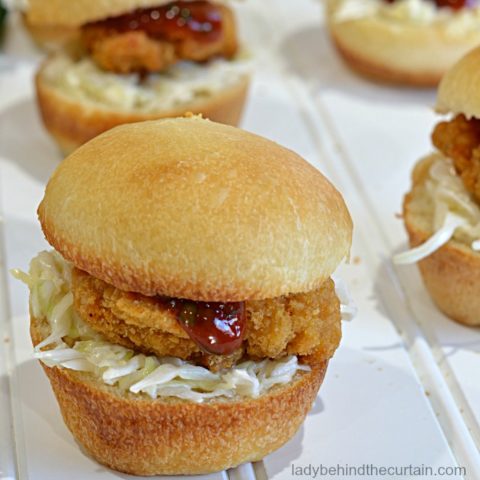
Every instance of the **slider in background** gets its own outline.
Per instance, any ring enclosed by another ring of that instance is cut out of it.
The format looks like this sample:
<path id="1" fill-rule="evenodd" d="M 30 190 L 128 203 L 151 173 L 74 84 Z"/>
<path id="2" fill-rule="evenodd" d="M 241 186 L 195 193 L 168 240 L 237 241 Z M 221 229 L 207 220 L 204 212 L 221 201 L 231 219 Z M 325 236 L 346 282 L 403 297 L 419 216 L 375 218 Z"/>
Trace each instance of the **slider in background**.
<path id="1" fill-rule="evenodd" d="M 317 170 L 295 153 L 268 140 L 248 132 L 194 117 L 153 121 L 116 127 L 94 139 L 65 159 L 51 177 L 38 212 L 44 234 L 55 250 L 41 253 L 32 261 L 29 274 L 15 273 L 30 286 L 31 332 L 36 354 L 50 380 L 67 425 L 79 443 L 99 462 L 122 472 L 141 475 L 206 473 L 261 459 L 293 437 L 311 407 L 341 337 L 341 308 L 331 275 L 342 260 L 349 255 L 352 236 L 351 218 L 341 195 Z"/>
<path id="2" fill-rule="evenodd" d="M 54 25 L 58 28 L 77 29 L 79 33 L 77 40 L 58 50 L 45 61 L 37 73 L 35 81 L 38 104 L 44 124 L 64 153 L 68 153 L 97 135 L 120 124 L 178 116 L 191 112 L 225 124 L 238 125 L 248 90 L 250 62 L 239 43 L 233 10 L 223 2 L 198 0 L 171 2 L 163 0 L 133 0 L 94 2 L 90 0 L 69 1 L 63 0 L 32 0 L 25 14 L 28 24 L 38 27 Z"/>
<path id="3" fill-rule="evenodd" d="M 377 81 L 417 87 L 429 87 L 437 85 L 446 71 L 468 51 L 480 44 L 480 5 L 464 0 L 326 0 L 327 23 L 333 43 L 347 64 L 360 74 Z"/>
<path id="4" fill-rule="evenodd" d="M 413 183 L 412 189 L 405 197 L 403 210 L 405 225 L 409 235 L 411 250 L 393 257 L 396 263 L 418 263 L 425 285 L 436 304 L 446 315 L 460 323 L 473 326 L 480 326 L 480 96 L 478 88 L 480 81 L 480 49 L 476 48 L 460 60 L 444 77 L 439 87 L 437 112 L 451 115 L 451 119 L 437 124 L 432 135 L 433 143 L 437 151 L 419 162 L 414 169 L 412 177 Z"/>

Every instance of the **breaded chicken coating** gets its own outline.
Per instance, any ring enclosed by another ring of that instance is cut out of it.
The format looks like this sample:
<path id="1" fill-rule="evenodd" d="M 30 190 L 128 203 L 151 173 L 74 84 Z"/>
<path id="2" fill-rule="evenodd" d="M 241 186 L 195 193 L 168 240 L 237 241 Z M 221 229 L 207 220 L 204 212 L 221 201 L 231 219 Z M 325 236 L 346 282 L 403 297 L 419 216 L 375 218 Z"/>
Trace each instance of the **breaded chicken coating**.
<path id="1" fill-rule="evenodd" d="M 232 58 L 238 50 L 235 22 L 231 10 L 224 6 L 217 6 L 222 15 L 222 32 L 218 39 L 206 41 L 200 41 L 188 36 L 179 37 L 170 35 L 152 37 L 140 27 L 127 31 L 118 31 L 109 25 L 116 19 L 110 19 L 89 24 L 82 27 L 82 41 L 96 63 L 105 70 L 121 73 L 141 72 L 142 73 L 163 71 L 173 64 L 181 60 L 189 60 L 199 62 L 203 62 L 217 56 Z"/>
<path id="2" fill-rule="evenodd" d="M 451 121 L 439 123 L 435 128 L 432 137 L 433 144 L 446 156 L 452 159 L 455 168 L 462 180 L 467 190 L 472 193 L 476 200 L 480 203 L 480 120 L 473 118 L 469 120 L 463 115 L 458 115 Z"/>
<path id="3" fill-rule="evenodd" d="M 84 42 L 86 43 L 90 51 L 92 58 L 102 69 L 119 73 L 142 72 L 156 72 L 164 70 L 177 61 L 174 46 L 167 42 L 158 41 L 150 38 L 143 31 L 134 31 L 120 34 L 100 36 L 97 31 L 85 31 L 83 35 Z"/>
<path id="4" fill-rule="evenodd" d="M 203 352 L 179 324 L 173 312 L 157 298 L 120 290 L 78 269 L 74 269 L 72 287 L 75 308 L 81 318 L 96 331 L 102 334 L 110 341 L 136 350 L 161 356 L 173 356 L 194 362 L 214 370 L 230 367 L 242 358 L 279 358 L 290 354 L 308 357 L 308 363 L 327 361 L 336 350 L 341 338 L 340 309 L 339 301 L 336 296 L 333 281 L 329 279 L 318 290 L 260 301 L 247 301 L 245 306 L 247 315 L 246 336 L 242 346 L 230 355 L 220 356 Z"/>

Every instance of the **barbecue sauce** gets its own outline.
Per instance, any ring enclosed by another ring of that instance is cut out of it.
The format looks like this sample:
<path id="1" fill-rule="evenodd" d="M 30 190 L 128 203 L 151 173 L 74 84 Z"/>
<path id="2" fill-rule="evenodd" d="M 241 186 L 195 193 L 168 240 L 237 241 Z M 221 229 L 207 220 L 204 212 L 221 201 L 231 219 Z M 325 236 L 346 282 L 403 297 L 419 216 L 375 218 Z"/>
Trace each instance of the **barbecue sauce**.
<path id="1" fill-rule="evenodd" d="M 160 297 L 160 301 L 175 315 L 178 322 L 194 342 L 203 350 L 209 353 L 219 355 L 227 355 L 233 352 L 241 346 L 245 334 L 246 318 L 244 302 L 230 302 L 226 303 L 216 302 L 200 302 L 176 298 Z"/>
<path id="2" fill-rule="evenodd" d="M 176 1 L 160 7 L 138 9 L 130 13 L 90 23 L 86 27 L 100 27 L 120 33 L 135 31 L 144 31 L 148 36 L 173 42 L 192 39 L 198 42 L 209 42 L 218 40 L 222 33 L 222 13 L 221 8 L 207 1 L 200 0 L 198 1 Z"/>

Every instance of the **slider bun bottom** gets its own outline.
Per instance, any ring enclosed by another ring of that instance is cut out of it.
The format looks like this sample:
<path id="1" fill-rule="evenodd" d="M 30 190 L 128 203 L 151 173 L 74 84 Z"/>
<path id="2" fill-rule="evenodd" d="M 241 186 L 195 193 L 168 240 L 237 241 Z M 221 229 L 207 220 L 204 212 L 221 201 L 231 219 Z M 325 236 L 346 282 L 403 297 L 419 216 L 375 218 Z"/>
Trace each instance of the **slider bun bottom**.
<path id="1" fill-rule="evenodd" d="M 241 117 L 248 89 L 249 81 L 248 77 L 208 98 L 182 106 L 181 108 L 171 109 L 152 114 L 107 109 L 87 103 L 83 103 L 75 99 L 70 99 L 43 80 L 42 69 L 37 73 L 35 81 L 37 96 L 37 101 L 44 124 L 59 146 L 63 154 L 67 155 L 88 141 L 101 133 L 119 125 L 162 118 L 183 116 L 186 112 L 198 113 L 213 121 L 230 125 L 237 126 Z"/>
<path id="2" fill-rule="evenodd" d="M 419 268 L 425 285 L 430 295 L 440 310 L 453 320 L 468 326 L 480 326 L 480 255 L 462 243 L 452 240 L 432 254 L 418 263 Z M 418 202 L 416 195 L 415 183 L 422 180 L 424 173 L 425 167 L 429 165 L 429 158 L 418 165 L 414 174 L 414 189 L 405 197 L 404 206 L 404 219 L 410 242 L 411 247 L 415 247 L 426 241 L 432 234 L 428 225 L 429 221 L 421 216 L 416 208 L 412 208 L 412 202 Z"/>
<path id="3" fill-rule="evenodd" d="M 450 36 L 438 26 L 426 26 L 422 27 L 399 24 L 393 25 L 389 22 L 374 18 L 368 18 L 341 22 L 329 21 L 329 29 L 336 48 L 347 64 L 358 73 L 376 81 L 418 87 L 427 87 L 436 86 L 449 68 L 472 48 L 480 43 L 480 33 L 476 32 L 454 37 Z"/>
<path id="4" fill-rule="evenodd" d="M 121 393 L 117 388 L 105 385 L 86 373 L 42 365 L 49 379 L 58 402 L 65 422 L 75 438 L 88 454 L 100 463 L 118 471 L 138 475 L 200 474 L 223 470 L 250 461 L 257 461 L 283 445 L 296 433 L 312 405 L 325 374 L 327 366 L 326 362 L 313 367 L 311 372 L 301 374 L 289 384 L 275 388 L 256 399 L 222 400 L 201 404 L 169 398 L 153 400 L 146 396 Z M 47 324 L 32 317 L 30 330 L 33 342 L 37 344 L 49 334 L 49 328 Z"/>

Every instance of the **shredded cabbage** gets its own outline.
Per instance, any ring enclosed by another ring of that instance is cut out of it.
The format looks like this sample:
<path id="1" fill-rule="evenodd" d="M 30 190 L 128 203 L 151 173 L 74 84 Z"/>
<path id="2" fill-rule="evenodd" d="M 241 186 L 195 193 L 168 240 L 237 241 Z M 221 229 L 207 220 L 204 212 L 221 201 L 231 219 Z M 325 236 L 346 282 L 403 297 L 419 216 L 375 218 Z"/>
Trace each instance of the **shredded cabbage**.
<path id="1" fill-rule="evenodd" d="M 456 229 L 466 224 L 467 221 L 463 218 L 450 212 L 448 212 L 445 218 L 444 224 L 426 241 L 422 244 L 405 252 L 403 252 L 394 256 L 394 263 L 399 264 L 408 264 L 415 263 L 427 257 L 451 240 Z"/>
<path id="2" fill-rule="evenodd" d="M 334 280 L 335 286 L 335 291 L 338 298 L 340 302 L 340 309 L 341 317 L 343 321 L 351 321 L 357 314 L 358 310 L 356 305 L 349 291 L 346 283 L 341 279 L 335 276 Z"/>
<path id="3" fill-rule="evenodd" d="M 425 183 L 424 193 L 433 207 L 433 229 L 435 233 L 422 245 L 394 256 L 393 261 L 397 264 L 407 264 L 414 263 L 428 256 L 452 239 L 468 244 L 474 250 L 480 250 L 480 208 L 466 189 L 461 179 L 456 173 L 451 160 L 439 154 L 432 163 L 429 170 L 429 175 Z"/>
<path id="4" fill-rule="evenodd" d="M 130 349 L 110 343 L 88 326 L 74 310 L 71 288 L 71 266 L 55 251 L 41 253 L 31 261 L 29 274 L 17 270 L 11 271 L 14 276 L 28 285 L 31 293 L 30 298 L 32 313 L 36 318 L 46 318 L 51 328 L 51 334 L 34 348 L 34 356 L 50 367 L 59 367 L 92 373 L 109 385 L 116 385 L 121 389 L 135 393 L 145 393 L 154 398 L 161 396 L 172 396 L 197 402 L 201 402 L 216 397 L 257 397 L 275 385 L 288 383 L 300 371 L 310 371 L 308 366 L 299 364 L 296 356 L 291 356 L 278 360 L 246 361 L 235 366 L 215 373 L 177 358 L 148 356 L 136 353 Z"/>
<path id="5" fill-rule="evenodd" d="M 127 111 L 137 111 L 148 114 L 188 104 L 196 100 L 210 96 L 243 80 L 251 68 L 251 61 L 245 58 L 240 58 L 233 60 L 215 59 L 205 64 L 198 64 L 194 62 L 180 62 L 172 66 L 165 72 L 141 77 L 137 74 L 120 75 L 102 70 L 89 58 L 84 58 L 77 61 L 64 54 L 58 54 L 49 63 L 44 71 L 44 78 L 63 93 L 82 102 L 89 102 L 106 108 L 121 109 Z"/>

